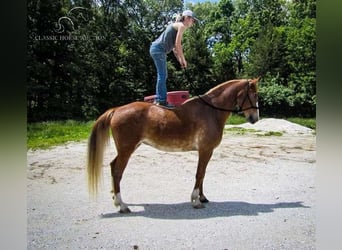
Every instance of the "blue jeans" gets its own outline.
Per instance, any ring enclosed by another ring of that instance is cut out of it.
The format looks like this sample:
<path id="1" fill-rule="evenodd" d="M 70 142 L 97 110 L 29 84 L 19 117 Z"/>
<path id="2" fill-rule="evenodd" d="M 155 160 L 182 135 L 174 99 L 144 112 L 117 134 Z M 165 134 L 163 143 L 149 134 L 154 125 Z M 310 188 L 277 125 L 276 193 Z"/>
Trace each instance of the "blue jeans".
<path id="1" fill-rule="evenodd" d="M 152 43 L 151 47 L 150 48 L 150 54 L 155 64 L 157 71 L 156 95 L 156 97 L 155 101 L 160 102 L 166 102 L 167 98 L 167 89 L 166 85 L 167 75 L 167 57 L 166 53 L 164 49 L 160 44 Z"/>

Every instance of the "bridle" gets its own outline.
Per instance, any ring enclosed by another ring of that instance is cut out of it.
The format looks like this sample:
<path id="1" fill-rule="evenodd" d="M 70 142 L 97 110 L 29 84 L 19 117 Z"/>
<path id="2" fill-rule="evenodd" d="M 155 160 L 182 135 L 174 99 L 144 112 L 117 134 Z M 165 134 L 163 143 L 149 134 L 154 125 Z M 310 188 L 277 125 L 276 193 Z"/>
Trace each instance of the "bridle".
<path id="1" fill-rule="evenodd" d="M 229 109 L 217 107 L 207 101 L 202 97 L 205 95 L 198 95 L 198 98 L 204 103 L 214 109 L 226 112 L 231 112 L 238 113 L 251 109 L 257 109 L 258 111 L 259 107 L 258 106 L 254 106 L 250 98 L 249 93 L 250 86 L 250 82 L 248 82 L 246 94 L 242 102 L 241 106 L 237 105 L 236 105 L 234 109 Z M 250 105 L 250 107 L 242 109 L 241 107 L 245 105 L 244 104 L 246 100 L 248 100 Z"/>

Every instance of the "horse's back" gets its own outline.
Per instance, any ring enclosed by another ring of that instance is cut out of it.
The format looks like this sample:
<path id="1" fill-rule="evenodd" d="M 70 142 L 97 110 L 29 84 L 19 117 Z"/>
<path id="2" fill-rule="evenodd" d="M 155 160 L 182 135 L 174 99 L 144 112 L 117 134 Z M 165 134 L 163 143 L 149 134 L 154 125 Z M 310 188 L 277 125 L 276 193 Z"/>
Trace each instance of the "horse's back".
<path id="1" fill-rule="evenodd" d="M 127 129 L 135 129 L 146 120 L 146 117 L 148 113 L 149 108 L 152 104 L 145 102 L 134 102 L 115 108 L 115 111 L 112 117 L 111 124 L 112 129 L 126 128 Z"/>

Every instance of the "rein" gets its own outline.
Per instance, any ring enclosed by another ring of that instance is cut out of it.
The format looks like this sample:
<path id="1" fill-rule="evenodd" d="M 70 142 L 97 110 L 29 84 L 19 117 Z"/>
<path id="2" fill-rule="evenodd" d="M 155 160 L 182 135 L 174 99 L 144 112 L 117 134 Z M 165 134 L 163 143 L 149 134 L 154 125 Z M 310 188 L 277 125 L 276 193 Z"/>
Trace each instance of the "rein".
<path id="1" fill-rule="evenodd" d="M 220 111 L 229 112 L 233 112 L 238 113 L 240 109 L 241 108 L 237 106 L 235 109 L 228 109 L 217 107 L 203 99 L 203 95 L 198 95 L 197 97 L 204 103 L 212 108 Z"/>
<path id="2" fill-rule="evenodd" d="M 248 83 L 247 91 L 246 95 L 241 105 L 242 107 L 245 102 L 247 98 L 251 106 L 247 108 L 243 109 L 239 106 L 238 105 L 233 109 L 229 109 L 217 107 L 207 101 L 202 97 L 205 95 L 197 95 L 198 98 L 204 103 L 214 109 L 225 112 L 232 112 L 237 113 L 245 111 L 251 109 L 259 109 L 259 107 L 253 105 L 251 100 L 249 96 L 249 85 Z"/>

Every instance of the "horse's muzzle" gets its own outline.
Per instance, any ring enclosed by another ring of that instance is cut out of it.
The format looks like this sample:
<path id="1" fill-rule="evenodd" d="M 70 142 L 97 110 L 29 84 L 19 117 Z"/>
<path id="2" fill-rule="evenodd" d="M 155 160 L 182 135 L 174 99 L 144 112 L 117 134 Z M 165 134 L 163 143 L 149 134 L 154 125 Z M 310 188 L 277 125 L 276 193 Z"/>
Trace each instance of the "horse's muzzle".
<path id="1" fill-rule="evenodd" d="M 249 115 L 247 119 L 249 123 L 250 122 L 252 124 L 256 123 L 259 119 L 259 117 L 255 115 Z"/>

